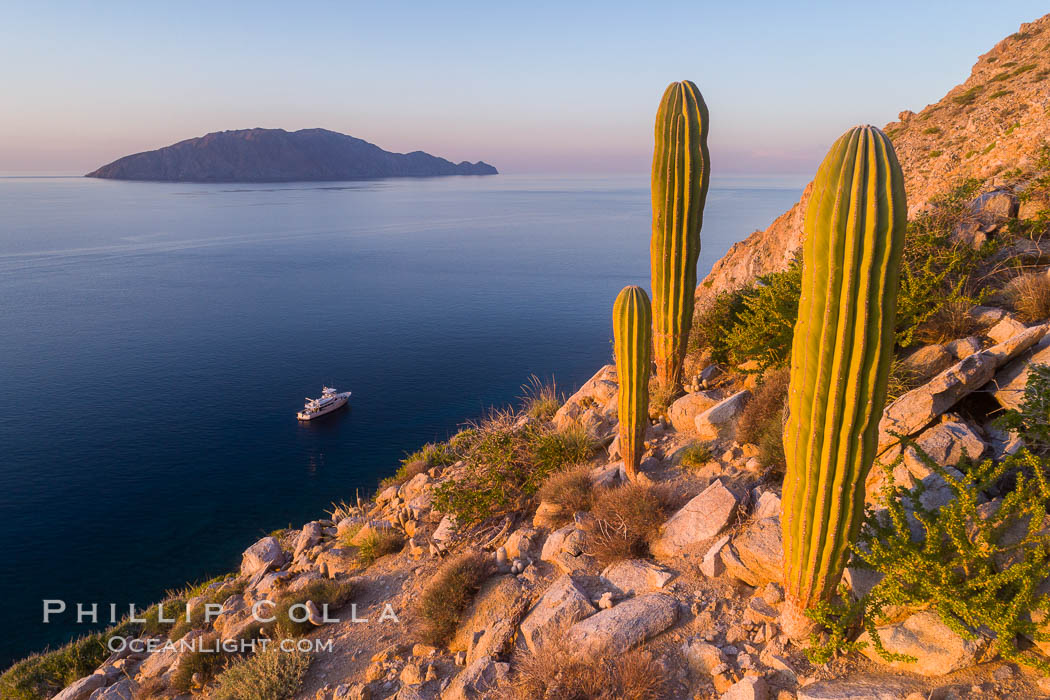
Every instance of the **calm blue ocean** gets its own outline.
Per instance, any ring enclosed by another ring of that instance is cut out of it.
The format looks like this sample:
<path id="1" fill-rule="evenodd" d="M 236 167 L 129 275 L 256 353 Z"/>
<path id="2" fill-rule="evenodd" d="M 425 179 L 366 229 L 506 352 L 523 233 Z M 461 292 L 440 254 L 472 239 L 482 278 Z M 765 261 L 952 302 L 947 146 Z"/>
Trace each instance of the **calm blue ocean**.
<path id="1" fill-rule="evenodd" d="M 529 375 L 554 376 L 562 389 L 572 390 L 611 357 L 611 301 L 625 284 L 648 285 L 649 196 L 647 179 L 498 176 L 321 184 L 209 185 L 110 182 L 77 178 L 0 178 L 0 519 L 5 535 L 0 564 L 0 591 L 7 633 L 0 637 L 0 667 L 31 651 L 86 631 L 88 627 L 42 622 L 42 599 L 146 605 L 173 587 L 237 568 L 240 552 L 267 531 L 318 517 L 331 502 L 371 490 L 407 450 L 446 435 L 487 407 L 515 401 Z M 714 182 L 708 201 L 700 266 L 704 273 L 731 243 L 766 225 L 797 199 L 802 182 L 739 178 Z M 299 424 L 294 414 L 324 383 L 353 391 L 352 408 L 311 424 Z"/>

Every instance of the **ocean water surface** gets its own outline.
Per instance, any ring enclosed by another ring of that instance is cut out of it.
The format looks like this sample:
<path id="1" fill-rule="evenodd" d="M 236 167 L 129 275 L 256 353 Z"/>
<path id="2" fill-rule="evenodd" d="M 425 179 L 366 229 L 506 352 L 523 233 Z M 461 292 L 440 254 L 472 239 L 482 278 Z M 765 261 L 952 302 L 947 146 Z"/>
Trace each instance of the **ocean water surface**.
<path id="1" fill-rule="evenodd" d="M 267 531 L 317 518 L 331 502 L 371 491 L 404 454 L 426 441 L 445 438 L 466 419 L 515 400 L 528 376 L 552 377 L 569 392 L 611 358 L 611 305 L 624 284 L 648 285 L 649 193 L 646 178 L 498 176 L 339 183 L 262 185 L 135 183 L 69 178 L 0 178 L 0 519 L 6 535 L 0 566 L 0 589 L 9 633 L 0 637 L 0 664 L 90 630 L 68 616 L 43 625 L 42 599 L 90 603 L 145 606 L 181 584 L 237 569 L 241 551 Z M 714 182 L 707 202 L 700 267 L 703 274 L 732 244 L 794 204 L 804 182 L 741 177 Z M 294 414 L 325 382 L 353 392 L 352 408 L 303 425 Z"/>

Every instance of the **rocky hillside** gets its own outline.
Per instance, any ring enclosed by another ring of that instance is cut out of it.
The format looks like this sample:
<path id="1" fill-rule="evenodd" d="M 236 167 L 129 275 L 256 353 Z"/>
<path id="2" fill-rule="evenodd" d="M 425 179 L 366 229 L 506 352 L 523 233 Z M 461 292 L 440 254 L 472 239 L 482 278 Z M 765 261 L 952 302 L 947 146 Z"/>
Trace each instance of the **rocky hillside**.
<path id="1" fill-rule="evenodd" d="M 180 142 L 164 148 L 123 157 L 90 173 L 86 177 L 128 180 L 195 182 L 264 182 L 331 181 L 373 178 L 497 174 L 497 169 L 483 162 L 456 164 L 420 151 L 403 154 L 389 152 L 363 140 L 323 129 L 307 129 L 291 132 L 280 129 L 257 129 L 218 132 Z"/>
<path id="2" fill-rule="evenodd" d="M 1050 14 L 1030 23 L 1026 24 L 978 59 L 966 81 L 949 91 L 941 100 L 918 111 L 902 110 L 899 120 L 883 127 L 892 139 L 904 172 L 910 213 L 914 215 L 927 207 L 930 201 L 971 178 L 979 180 L 982 191 L 1014 187 L 1013 172 L 1026 170 L 1041 146 L 1050 138 Z M 698 287 L 698 300 L 704 303 L 720 292 L 734 290 L 764 274 L 785 268 L 801 249 L 802 219 L 810 190 L 808 185 L 799 203 L 775 220 L 766 230 L 756 232 L 730 249 Z"/>

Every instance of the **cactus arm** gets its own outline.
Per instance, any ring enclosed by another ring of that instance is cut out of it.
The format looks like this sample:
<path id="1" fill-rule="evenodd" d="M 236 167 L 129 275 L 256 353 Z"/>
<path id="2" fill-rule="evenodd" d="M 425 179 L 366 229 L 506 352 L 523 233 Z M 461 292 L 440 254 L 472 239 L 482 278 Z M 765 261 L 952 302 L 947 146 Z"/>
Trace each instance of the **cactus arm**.
<path id="1" fill-rule="evenodd" d="M 620 446 L 626 474 L 632 482 L 637 476 L 638 465 L 644 449 L 644 435 L 648 420 L 648 389 L 651 361 L 652 330 L 652 314 L 650 301 L 644 290 L 637 286 L 627 286 L 619 293 L 613 307 L 614 351 L 619 384 L 618 407 Z"/>
<path id="2" fill-rule="evenodd" d="M 654 135 L 654 153 L 652 169 L 652 213 L 651 270 L 654 310 L 654 348 L 660 382 L 667 390 L 675 387 L 680 381 L 693 313 L 693 303 L 697 279 L 696 268 L 700 250 L 700 233 L 710 176 L 710 159 L 707 143 L 709 121 L 707 107 L 696 85 L 688 80 L 670 84 L 664 94 L 657 113 Z"/>

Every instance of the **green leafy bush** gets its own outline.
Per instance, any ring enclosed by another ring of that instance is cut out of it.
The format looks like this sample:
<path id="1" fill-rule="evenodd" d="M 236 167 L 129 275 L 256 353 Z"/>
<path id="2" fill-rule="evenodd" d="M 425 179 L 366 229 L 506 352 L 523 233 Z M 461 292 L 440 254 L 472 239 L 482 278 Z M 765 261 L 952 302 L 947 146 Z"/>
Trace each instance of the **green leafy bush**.
<path id="1" fill-rule="evenodd" d="M 1020 433 L 1029 449 L 1041 455 L 1050 454 L 1050 365 L 1034 364 L 1030 366 L 1023 398 L 1019 403 L 1020 410 L 1007 410 L 997 421 L 998 427 Z"/>
<path id="2" fill-rule="evenodd" d="M 371 529 L 360 546 L 358 552 L 358 558 L 364 566 L 369 566 L 384 555 L 400 552 L 404 545 L 404 539 L 400 533 L 392 528 L 382 528 L 380 529 Z"/>
<path id="3" fill-rule="evenodd" d="M 443 512 L 453 514 L 461 524 L 472 524 L 522 505 L 537 492 L 540 486 L 551 474 L 583 463 L 593 455 L 596 444 L 583 428 L 558 430 L 531 422 L 519 421 L 515 414 L 503 413 L 483 422 L 457 443 L 457 452 L 466 463 L 466 474 L 445 481 L 435 489 L 435 508 Z"/>
<path id="4" fill-rule="evenodd" d="M 688 469 L 698 469 L 714 459 L 714 456 L 708 443 L 702 442 L 694 442 L 682 450 L 679 461 L 680 465 Z"/>
<path id="5" fill-rule="evenodd" d="M 783 419 L 790 378 L 790 374 L 787 368 L 780 368 L 766 372 L 756 390 L 754 398 L 747 404 L 738 423 L 738 441 L 756 445 L 759 449 L 758 459 L 763 466 L 770 469 L 782 470 L 786 468 L 786 459 L 783 446 Z"/>
<path id="6" fill-rule="evenodd" d="M 892 465 L 886 468 L 888 483 L 883 494 L 886 511 L 869 513 L 854 551 L 854 564 L 880 572 L 884 576 L 861 601 L 864 625 L 875 641 L 879 640 L 874 628 L 886 606 L 928 607 L 963 638 L 974 639 L 982 627 L 992 631 L 994 648 L 1005 658 L 1050 672 L 1050 664 L 1036 654 L 1018 647 L 1019 635 L 1042 642 L 1050 638 L 1032 618 L 1032 612 L 1050 610 L 1050 596 L 1038 592 L 1050 566 L 1050 534 L 1044 523 L 1050 502 L 1047 462 L 1026 451 L 997 462 L 990 460 L 974 465 L 959 479 L 918 451 L 926 464 L 948 484 L 954 498 L 940 509 L 928 509 L 921 504 L 922 484 L 910 491 L 892 483 Z M 982 503 L 981 493 L 1006 480 L 1012 480 L 1016 486 L 995 505 Z M 913 519 L 925 533 L 920 542 L 913 539 Z M 827 655 L 828 648 L 817 644 L 817 653 Z M 853 609 L 845 615 L 860 616 Z"/>

